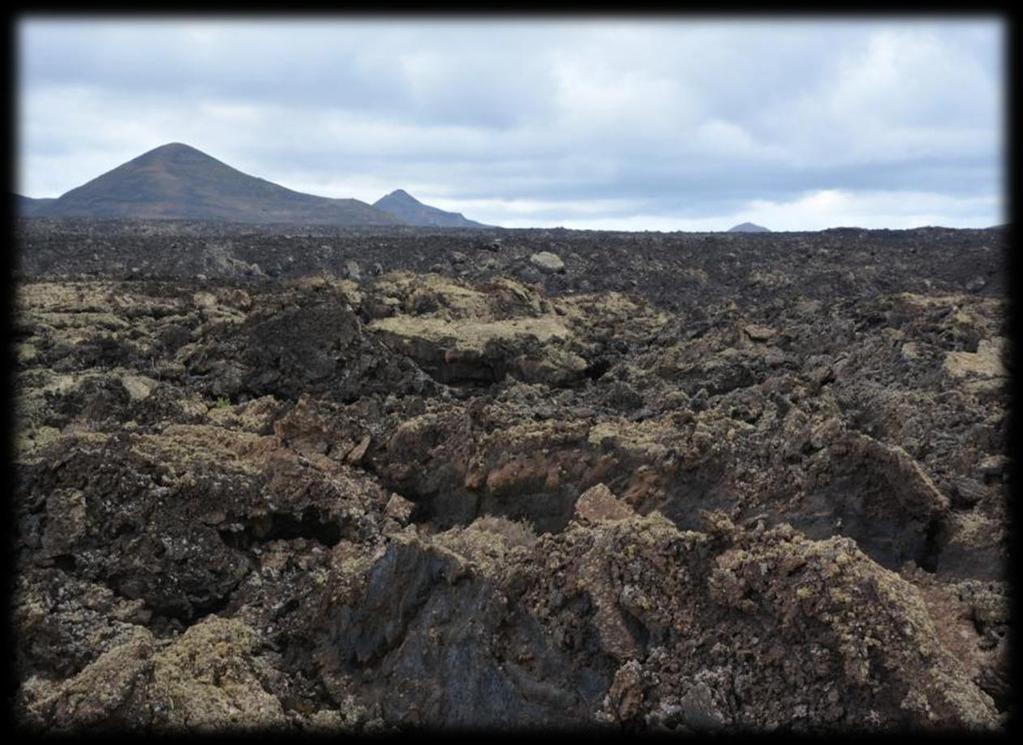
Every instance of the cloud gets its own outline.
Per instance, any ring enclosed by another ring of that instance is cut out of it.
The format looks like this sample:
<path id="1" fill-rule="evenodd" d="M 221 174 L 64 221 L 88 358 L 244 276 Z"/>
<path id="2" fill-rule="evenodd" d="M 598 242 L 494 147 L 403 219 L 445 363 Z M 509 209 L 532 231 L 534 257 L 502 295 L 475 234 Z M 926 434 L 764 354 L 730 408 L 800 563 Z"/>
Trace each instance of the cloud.
<path id="1" fill-rule="evenodd" d="M 479 215 L 502 214 L 507 227 L 559 227 L 586 229 L 676 231 L 720 231 L 745 221 L 769 226 L 776 231 L 818 230 L 838 226 L 899 229 L 938 225 L 949 226 L 979 213 L 997 215 L 999 200 L 995 197 L 954 197 L 930 192 L 853 192 L 833 189 L 808 192 L 788 201 L 756 200 L 721 204 L 714 210 L 691 216 L 650 209 L 651 205 L 625 200 L 544 201 L 534 200 L 474 200 L 458 203 L 440 199 L 435 204 L 451 210 L 459 203 Z M 1004 217 L 996 217 L 993 221 L 975 227 L 984 227 L 1004 221 Z"/>
<path id="2" fill-rule="evenodd" d="M 34 196 L 55 196 L 165 141 L 185 141 L 238 168 L 302 191 L 371 201 L 400 186 L 423 200 L 486 222 L 505 225 L 716 225 L 753 219 L 780 229 L 795 220 L 902 225 L 917 219 L 951 225 L 989 225 L 1003 220 L 1003 26 L 995 19 L 940 21 L 720 21 L 692 19 L 454 20 L 307 19 L 282 21 L 57 19 L 27 18 L 20 23 L 19 190 Z"/>

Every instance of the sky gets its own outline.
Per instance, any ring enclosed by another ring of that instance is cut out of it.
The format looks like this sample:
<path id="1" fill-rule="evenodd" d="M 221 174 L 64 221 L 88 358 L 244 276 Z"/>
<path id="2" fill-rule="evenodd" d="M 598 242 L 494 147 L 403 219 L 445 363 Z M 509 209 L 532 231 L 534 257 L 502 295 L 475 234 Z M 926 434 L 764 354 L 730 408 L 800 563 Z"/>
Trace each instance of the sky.
<path id="1" fill-rule="evenodd" d="M 371 202 L 400 187 L 429 204 L 496 226 L 627 230 L 723 230 L 746 220 L 777 230 L 813 230 L 839 226 L 908 228 L 926 225 L 985 227 L 1005 222 L 1005 22 L 996 17 L 819 19 L 662 17 L 415 18 L 147 18 L 24 16 L 18 21 L 18 193 L 53 198 L 163 143 L 185 142 L 230 165 L 300 192 Z"/>

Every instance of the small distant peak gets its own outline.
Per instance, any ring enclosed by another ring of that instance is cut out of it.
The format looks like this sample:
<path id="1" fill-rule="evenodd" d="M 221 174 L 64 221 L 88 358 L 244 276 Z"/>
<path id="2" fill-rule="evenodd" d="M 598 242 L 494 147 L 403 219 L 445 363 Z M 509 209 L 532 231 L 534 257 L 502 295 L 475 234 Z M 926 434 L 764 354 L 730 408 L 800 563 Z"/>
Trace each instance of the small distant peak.
<path id="1" fill-rule="evenodd" d="M 729 229 L 729 232 L 760 233 L 766 233 L 771 232 L 768 228 L 748 222 L 744 222 Z"/>
<path id="2" fill-rule="evenodd" d="M 403 189 L 398 189 L 382 197 L 374 203 L 374 206 L 407 207 L 416 207 L 423 204 Z"/>

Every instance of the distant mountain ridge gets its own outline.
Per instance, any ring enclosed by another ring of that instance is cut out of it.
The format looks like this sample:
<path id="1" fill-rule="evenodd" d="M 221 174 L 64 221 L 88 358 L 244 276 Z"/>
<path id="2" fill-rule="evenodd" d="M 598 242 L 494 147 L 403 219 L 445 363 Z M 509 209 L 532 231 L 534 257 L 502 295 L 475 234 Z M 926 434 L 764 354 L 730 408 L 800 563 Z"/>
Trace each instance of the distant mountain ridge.
<path id="1" fill-rule="evenodd" d="M 14 194 L 16 202 L 16 210 L 18 214 L 31 216 L 39 213 L 47 209 L 49 205 L 57 200 L 50 198 L 35 199 L 18 194 Z"/>
<path id="2" fill-rule="evenodd" d="M 376 208 L 382 210 L 409 224 L 419 226 L 469 228 L 482 228 L 489 227 L 478 222 L 467 219 L 461 213 L 447 212 L 420 202 L 402 189 L 398 189 L 383 197 L 372 205 Z"/>
<path id="3" fill-rule="evenodd" d="M 772 231 L 765 227 L 749 222 L 745 222 L 732 227 L 726 232 L 741 233 L 770 233 Z"/>
<path id="4" fill-rule="evenodd" d="M 421 204 L 406 194 L 421 209 L 415 214 L 438 215 L 435 222 L 415 222 L 356 199 L 335 199 L 297 192 L 261 178 L 248 175 L 186 144 L 170 143 L 149 151 L 54 199 L 33 199 L 16 194 L 18 214 L 26 216 L 145 219 L 179 219 L 263 223 L 297 223 L 348 226 L 405 225 L 443 225 L 445 220 L 464 221 L 466 227 L 485 227 L 454 213 L 449 213 Z"/>

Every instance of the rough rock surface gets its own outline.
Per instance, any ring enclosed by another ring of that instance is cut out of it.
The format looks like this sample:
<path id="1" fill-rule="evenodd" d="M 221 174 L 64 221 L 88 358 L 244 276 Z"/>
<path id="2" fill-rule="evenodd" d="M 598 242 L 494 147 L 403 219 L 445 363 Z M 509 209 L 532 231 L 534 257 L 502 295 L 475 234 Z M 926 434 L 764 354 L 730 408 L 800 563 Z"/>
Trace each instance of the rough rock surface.
<path id="1" fill-rule="evenodd" d="M 543 251 L 533 254 L 530 258 L 531 263 L 543 271 L 550 272 L 560 272 L 564 271 L 565 267 L 563 260 L 555 254 L 548 251 Z"/>
<path id="2" fill-rule="evenodd" d="M 13 623 L 17 719 L 29 729 L 50 732 L 387 731 L 408 726 L 700 731 L 999 730 L 1010 713 L 1006 485 L 1013 466 L 1007 451 L 1008 359 L 1002 231 L 866 231 L 757 235 L 610 234 L 564 231 L 332 231 L 319 228 L 32 220 L 19 222 L 15 336 L 17 413 Z M 565 270 L 542 271 L 531 258 L 547 250 Z"/>

